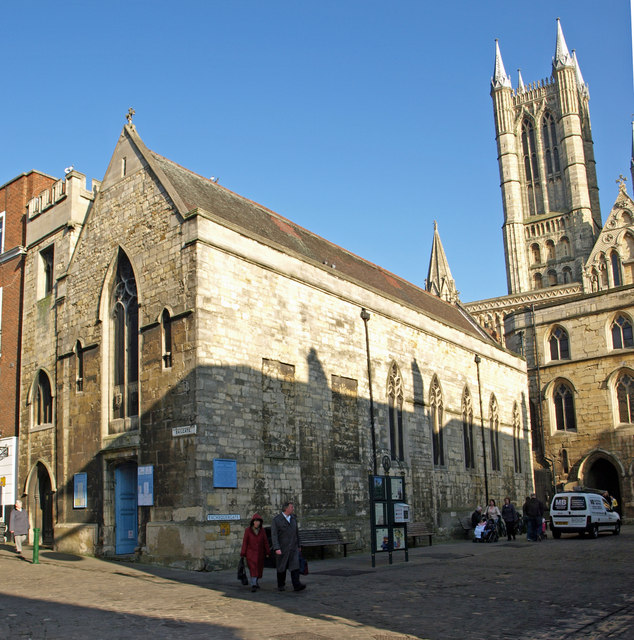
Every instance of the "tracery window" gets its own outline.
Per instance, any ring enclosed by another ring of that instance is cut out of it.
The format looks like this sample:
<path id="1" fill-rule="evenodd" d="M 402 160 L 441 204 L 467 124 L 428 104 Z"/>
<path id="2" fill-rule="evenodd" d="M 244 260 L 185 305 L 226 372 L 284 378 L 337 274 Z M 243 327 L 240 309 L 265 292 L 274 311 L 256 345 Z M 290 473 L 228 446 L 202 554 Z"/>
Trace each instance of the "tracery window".
<path id="1" fill-rule="evenodd" d="M 616 384 L 616 389 L 617 401 L 619 412 L 619 421 L 622 423 L 634 423 L 634 377 L 630 374 L 626 372 L 620 375 Z"/>
<path id="2" fill-rule="evenodd" d="M 112 413 L 113 418 L 126 418 L 138 415 L 138 308 L 137 289 L 131 263 L 122 250 L 119 255 L 116 276 L 113 289 L 112 302 L 113 366 Z"/>
<path id="3" fill-rule="evenodd" d="M 430 390 L 430 416 L 432 436 L 433 462 L 435 466 L 443 466 L 445 463 L 443 429 L 442 420 L 443 422 L 443 402 L 441 389 L 437 378 L 434 377 Z"/>
<path id="4" fill-rule="evenodd" d="M 529 210 L 530 215 L 535 215 L 543 212 L 543 207 L 541 201 L 541 193 L 539 179 L 539 168 L 536 149 L 535 132 L 532 120 L 529 118 L 524 118 L 522 125 L 522 135 L 521 135 L 525 177 L 526 181 Z"/>
<path id="5" fill-rule="evenodd" d="M 550 339 L 549 339 L 551 360 L 561 360 L 570 358 L 569 343 L 568 333 L 561 327 L 557 327 L 552 331 Z"/>
<path id="6" fill-rule="evenodd" d="M 556 385 L 553 394 L 553 398 L 555 410 L 556 429 L 560 431 L 576 431 L 576 419 L 575 412 L 573 391 L 567 383 L 562 381 Z"/>
<path id="7" fill-rule="evenodd" d="M 491 467 L 493 471 L 500 471 L 500 465 L 499 438 L 499 415 L 498 404 L 494 394 L 493 396 L 492 394 L 490 404 L 490 435 L 491 457 Z"/>
<path id="8" fill-rule="evenodd" d="M 616 251 L 612 251 L 610 257 L 612 272 L 613 286 L 621 286 L 622 282 L 621 273 L 621 265 L 619 256 Z"/>
<path id="9" fill-rule="evenodd" d="M 634 347 L 634 339 L 631 321 L 623 315 L 619 315 L 614 321 L 611 328 L 613 347 L 615 349 L 629 348 Z"/>
<path id="10" fill-rule="evenodd" d="M 393 460 L 404 460 L 403 431 L 403 382 L 397 365 L 394 361 L 391 366 L 388 378 L 387 392 L 388 398 L 388 416 L 391 456 Z"/>
<path id="11" fill-rule="evenodd" d="M 475 465 L 473 423 L 473 409 L 471 395 L 468 388 L 465 387 L 463 394 L 462 409 L 463 436 L 465 456 L 465 467 L 468 469 L 474 469 Z"/>

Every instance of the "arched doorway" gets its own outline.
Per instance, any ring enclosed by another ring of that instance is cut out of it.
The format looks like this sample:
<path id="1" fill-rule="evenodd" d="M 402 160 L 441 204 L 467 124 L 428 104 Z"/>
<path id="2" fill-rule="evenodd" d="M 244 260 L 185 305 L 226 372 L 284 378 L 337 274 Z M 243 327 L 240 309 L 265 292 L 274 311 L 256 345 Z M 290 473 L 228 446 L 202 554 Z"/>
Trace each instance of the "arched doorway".
<path id="1" fill-rule="evenodd" d="M 50 475 L 48 469 L 42 462 L 38 462 L 30 476 L 29 485 L 27 489 L 28 496 L 27 503 L 27 509 L 30 517 L 31 527 L 40 529 L 41 541 L 44 546 L 53 546 L 54 540 L 53 513 L 53 487 Z"/>
<path id="2" fill-rule="evenodd" d="M 606 458 L 601 457 L 594 460 L 584 475 L 584 485 L 588 487 L 608 491 L 617 501 L 620 506 L 616 509 L 620 511 L 621 499 L 619 476 L 618 472 L 614 465 Z"/>

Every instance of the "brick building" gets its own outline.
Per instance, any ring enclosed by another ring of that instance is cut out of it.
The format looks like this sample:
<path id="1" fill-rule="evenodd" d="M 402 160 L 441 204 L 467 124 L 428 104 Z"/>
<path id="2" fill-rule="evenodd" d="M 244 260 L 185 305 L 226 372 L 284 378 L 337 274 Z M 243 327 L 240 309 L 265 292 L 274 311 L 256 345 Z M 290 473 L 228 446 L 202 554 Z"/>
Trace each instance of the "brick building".
<path id="1" fill-rule="evenodd" d="M 16 500 L 17 440 L 19 429 L 19 402 L 20 346 L 24 258 L 26 251 L 26 202 L 53 183 L 54 179 L 36 171 L 30 171 L 14 178 L 0 187 L 0 396 L 0 521 L 8 515 L 7 510 Z"/>

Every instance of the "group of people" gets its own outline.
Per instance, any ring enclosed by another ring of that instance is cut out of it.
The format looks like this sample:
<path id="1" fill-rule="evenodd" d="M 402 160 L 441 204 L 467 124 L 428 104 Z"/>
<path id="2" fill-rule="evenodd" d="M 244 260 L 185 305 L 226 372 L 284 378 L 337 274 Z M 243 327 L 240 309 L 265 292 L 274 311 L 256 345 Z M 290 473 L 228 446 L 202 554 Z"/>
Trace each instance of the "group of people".
<path id="1" fill-rule="evenodd" d="M 271 544 L 270 546 L 263 525 L 263 518 L 257 513 L 251 518 L 249 526 L 245 531 L 240 556 L 246 560 L 251 580 L 251 591 L 256 592 L 260 587 L 258 579 L 262 578 L 265 558 L 271 555 L 271 546 L 276 559 L 277 585 L 278 591 L 284 591 L 287 571 L 290 572 L 291 580 L 294 591 L 301 591 L 307 587 L 300 580 L 300 552 L 298 524 L 294 512 L 294 503 L 286 502 L 283 506 L 281 512 L 273 518 L 271 525 Z"/>
<path id="2" fill-rule="evenodd" d="M 515 540 L 519 525 L 521 521 L 520 516 L 510 497 L 505 497 L 501 511 L 497 506 L 494 499 L 490 499 L 486 509 L 478 505 L 471 517 L 471 524 L 474 531 L 480 522 L 492 520 L 500 527 L 502 520 L 504 523 L 508 541 Z M 543 503 L 532 493 L 525 501 L 522 507 L 522 515 L 526 528 L 528 541 L 539 541 L 542 537 L 542 528 L 544 509 Z"/>

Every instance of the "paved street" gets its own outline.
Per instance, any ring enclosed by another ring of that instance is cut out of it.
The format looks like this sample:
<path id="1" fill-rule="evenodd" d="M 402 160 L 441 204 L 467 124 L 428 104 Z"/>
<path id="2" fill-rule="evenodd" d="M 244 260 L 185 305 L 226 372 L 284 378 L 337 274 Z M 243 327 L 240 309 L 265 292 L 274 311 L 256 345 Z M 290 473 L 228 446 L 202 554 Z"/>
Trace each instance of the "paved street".
<path id="1" fill-rule="evenodd" d="M 369 555 L 309 561 L 310 574 L 303 579 L 309 587 L 302 593 L 276 591 L 274 570 L 266 568 L 261 591 L 254 594 L 235 579 L 235 571 L 196 573 L 71 556 L 42 549 L 38 566 L 17 557 L 10 544 L 0 545 L 1 605 L 0 637 L 44 639 L 183 638 L 277 640 L 369 639 L 374 640 L 512 638 L 516 640 L 579 640 L 613 638 L 624 640 L 634 638 L 634 526 L 625 526 L 620 536 L 603 535 L 597 540 L 568 537 L 536 543 L 523 541 L 476 544 L 461 541 L 411 549 L 408 563 L 396 552 L 391 566 L 386 555 L 377 556 L 377 567 L 372 570 Z"/>

